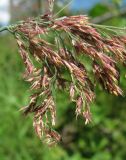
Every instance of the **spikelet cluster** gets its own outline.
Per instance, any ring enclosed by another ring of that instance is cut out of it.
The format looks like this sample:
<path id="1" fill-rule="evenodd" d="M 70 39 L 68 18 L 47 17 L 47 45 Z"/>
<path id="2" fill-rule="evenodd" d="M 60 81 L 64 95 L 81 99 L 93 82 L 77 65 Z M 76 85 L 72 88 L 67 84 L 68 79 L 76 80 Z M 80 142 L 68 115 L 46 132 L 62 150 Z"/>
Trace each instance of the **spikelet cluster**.
<path id="1" fill-rule="evenodd" d="M 26 69 L 24 77 L 31 85 L 30 89 L 32 94 L 30 97 L 30 101 L 28 105 L 23 108 L 24 114 L 34 113 L 34 118 L 33 125 L 37 134 L 41 140 L 43 137 L 45 141 L 50 145 L 57 143 L 61 140 L 61 136 L 55 131 L 51 128 L 56 125 L 56 111 L 55 90 L 59 89 L 64 89 L 69 90 L 70 100 L 76 104 L 76 110 L 75 110 L 77 117 L 80 115 L 85 119 L 85 124 L 91 123 L 91 117 L 90 106 L 95 98 L 94 88 L 95 86 L 92 81 L 96 81 L 106 90 L 110 93 L 116 95 L 123 95 L 123 91 L 121 89 L 118 84 L 120 75 L 117 66 L 117 62 L 120 62 L 125 65 L 126 61 L 126 49 L 125 51 L 126 38 L 123 36 L 114 35 L 110 33 L 105 33 L 110 36 L 103 35 L 102 32 L 98 32 L 98 29 L 89 23 L 88 17 L 83 15 L 76 16 L 64 17 L 57 19 L 50 18 L 49 14 L 38 17 L 40 18 L 30 18 L 18 25 L 14 30 L 15 37 L 17 41 L 20 53 Z M 93 80 L 91 80 L 88 72 L 87 71 L 86 67 L 78 57 L 88 57 L 91 61 L 91 67 Z M 64 77 L 63 72 L 65 70 L 70 74 L 68 79 Z M 48 39 L 52 33 L 53 37 L 51 43 Z"/>

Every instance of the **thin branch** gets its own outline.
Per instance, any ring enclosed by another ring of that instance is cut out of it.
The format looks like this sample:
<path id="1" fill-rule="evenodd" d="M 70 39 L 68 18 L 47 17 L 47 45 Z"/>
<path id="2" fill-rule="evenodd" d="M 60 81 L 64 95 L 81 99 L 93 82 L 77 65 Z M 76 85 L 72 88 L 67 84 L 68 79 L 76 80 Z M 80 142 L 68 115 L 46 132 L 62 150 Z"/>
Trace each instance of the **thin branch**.
<path id="1" fill-rule="evenodd" d="M 122 16 L 126 15 L 126 7 L 124 8 L 123 8 L 118 12 L 112 12 L 114 13 L 110 12 L 105 14 L 101 16 L 99 16 L 91 20 L 92 24 L 93 23 L 99 24 L 111 19 L 115 17 Z"/>
<path id="2" fill-rule="evenodd" d="M 74 1 L 72 0 L 67 4 L 58 12 L 53 16 L 55 17 L 59 14 L 66 8 Z"/>
<path id="3" fill-rule="evenodd" d="M 89 23 L 90 25 L 98 28 L 106 29 L 117 30 L 121 30 L 125 31 L 126 29 L 126 27 L 119 27 L 113 26 L 101 25 L 97 24 Z"/>

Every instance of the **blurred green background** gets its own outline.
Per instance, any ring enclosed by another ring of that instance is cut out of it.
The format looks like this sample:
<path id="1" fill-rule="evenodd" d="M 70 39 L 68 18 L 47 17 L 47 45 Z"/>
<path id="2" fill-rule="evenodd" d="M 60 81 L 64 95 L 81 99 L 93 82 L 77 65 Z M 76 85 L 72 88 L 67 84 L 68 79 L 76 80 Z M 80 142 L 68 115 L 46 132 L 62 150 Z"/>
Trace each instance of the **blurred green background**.
<path id="1" fill-rule="evenodd" d="M 40 141 L 35 134 L 33 129 L 32 122 L 32 116 L 24 117 L 19 110 L 23 106 L 27 105 L 29 99 L 28 98 L 29 93 L 28 88 L 29 86 L 27 82 L 23 81 L 22 76 L 24 69 L 23 64 L 20 57 L 18 53 L 17 46 L 14 37 L 5 33 L 0 36 L 0 160 L 126 160 L 126 97 L 116 97 L 109 94 L 104 91 L 99 87 L 95 90 L 97 97 L 95 103 L 91 107 L 93 118 L 93 122 L 85 127 L 84 120 L 80 118 L 76 122 L 75 110 L 75 106 L 73 103 L 69 103 L 69 98 L 67 93 L 57 93 L 57 125 L 56 129 L 62 134 L 63 138 L 63 142 L 52 148 L 49 148 Z M 125 14 L 121 14 L 120 10 L 122 10 L 122 0 L 114 0 L 112 1 L 104 1 L 104 3 L 99 2 L 97 3 L 93 3 L 93 6 L 87 10 L 87 9 L 74 10 L 68 7 L 59 15 L 87 14 L 90 16 L 91 21 L 95 22 L 96 18 L 100 16 L 101 21 L 98 23 L 117 26 L 126 26 L 126 18 Z M 120 84 L 126 95 L 126 81 L 125 77 L 126 69 L 122 67 L 120 68 L 121 75 Z M 109 14 L 113 14 L 118 12 L 118 16 L 113 16 L 103 22 L 102 15 Z M 57 3 L 55 7 L 55 12 L 64 6 L 60 5 Z M 19 16 L 24 18 L 24 13 L 21 12 Z M 12 17 L 12 22 L 19 18 Z M 31 16 L 38 12 L 30 12 Z M 25 14 L 26 18 L 29 14 Z"/>

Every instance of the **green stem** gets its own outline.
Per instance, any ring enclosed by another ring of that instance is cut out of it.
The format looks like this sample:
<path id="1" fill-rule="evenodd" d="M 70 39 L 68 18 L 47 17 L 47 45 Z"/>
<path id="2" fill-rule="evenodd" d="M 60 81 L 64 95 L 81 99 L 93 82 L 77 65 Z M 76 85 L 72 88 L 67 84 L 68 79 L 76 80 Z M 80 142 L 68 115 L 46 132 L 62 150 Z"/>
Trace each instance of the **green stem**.
<path id="1" fill-rule="evenodd" d="M 1 27 L 0 29 L 0 33 L 1 32 L 8 30 L 8 27 L 6 25 L 5 27 Z"/>
<path id="2" fill-rule="evenodd" d="M 0 28 L 0 32 L 7 31 L 8 31 L 13 34 L 13 29 L 17 27 L 19 25 L 23 23 L 25 21 L 19 21 L 15 24 L 12 24 L 7 26 L 1 27 Z"/>

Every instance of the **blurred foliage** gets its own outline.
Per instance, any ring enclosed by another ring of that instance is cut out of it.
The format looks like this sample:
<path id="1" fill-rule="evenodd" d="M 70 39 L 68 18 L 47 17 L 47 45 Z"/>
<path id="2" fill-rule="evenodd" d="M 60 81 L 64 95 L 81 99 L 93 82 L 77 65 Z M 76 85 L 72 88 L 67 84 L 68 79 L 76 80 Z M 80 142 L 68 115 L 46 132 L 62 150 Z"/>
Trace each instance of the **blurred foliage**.
<path id="1" fill-rule="evenodd" d="M 22 74 L 24 70 L 22 62 L 18 53 L 17 52 L 16 44 L 13 38 L 7 35 L 2 35 L 0 38 L 0 103 L 0 160 L 67 160 L 126 160 L 126 124 L 125 126 L 126 118 L 125 114 L 126 110 L 126 101 L 125 97 L 115 97 L 107 93 L 103 92 L 101 88 L 98 85 L 96 89 L 97 98 L 95 102 L 90 109 L 92 109 L 93 121 L 90 125 L 84 126 L 84 120 L 79 117 L 77 121 L 74 113 L 75 107 L 74 103 L 69 103 L 68 93 L 64 94 L 60 92 L 57 93 L 57 97 L 56 99 L 58 108 L 57 109 L 58 116 L 57 119 L 57 129 L 63 136 L 63 141 L 59 144 L 52 148 L 48 148 L 47 146 L 43 145 L 41 141 L 35 136 L 32 125 L 32 117 L 24 117 L 19 110 L 21 106 L 27 105 L 29 92 L 28 90 L 27 92 L 28 84 L 22 80 Z M 89 11 L 89 16 L 94 17 L 99 16 L 110 10 L 109 6 L 98 4 Z M 116 17 L 104 23 L 108 25 L 125 26 L 126 24 L 125 17 Z M 121 75 L 120 83 L 126 95 L 126 82 L 125 75 L 126 69 L 122 67 L 120 71 L 122 76 Z"/>
<path id="2" fill-rule="evenodd" d="M 116 6 L 120 6 L 122 2 L 122 0 L 112 0 L 112 1 Z"/>
<path id="3" fill-rule="evenodd" d="M 94 17 L 98 17 L 96 16 L 102 15 L 108 12 L 109 10 L 110 12 L 110 10 L 107 5 L 105 5 L 101 3 L 98 4 L 97 4 L 90 10 L 89 15 L 93 18 Z"/>

